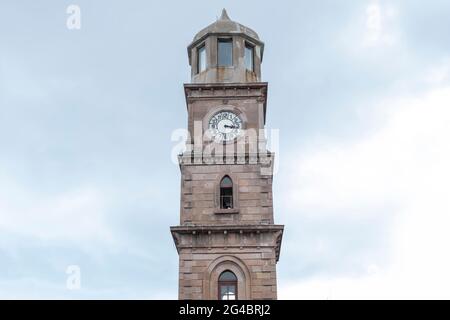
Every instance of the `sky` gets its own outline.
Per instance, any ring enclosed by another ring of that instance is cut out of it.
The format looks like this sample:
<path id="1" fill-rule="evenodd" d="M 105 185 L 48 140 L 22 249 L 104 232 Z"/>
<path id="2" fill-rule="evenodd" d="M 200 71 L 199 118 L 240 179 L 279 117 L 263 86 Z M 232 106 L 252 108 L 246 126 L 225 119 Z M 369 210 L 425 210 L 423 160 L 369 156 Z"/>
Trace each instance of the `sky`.
<path id="1" fill-rule="evenodd" d="M 450 41 L 450 2 L 442 0 L 266 1 L 75 1 L 5 1 L 0 2 L 0 298 L 81 299 L 177 299 L 178 258 L 168 227 L 179 223 L 179 167 L 171 161 L 172 131 L 186 127 L 187 117 L 182 84 L 191 81 L 186 48 L 197 31 L 215 21 L 224 7 L 231 18 L 257 31 L 265 46 L 262 76 L 269 84 L 266 128 L 279 129 L 280 143 L 276 153 L 280 169 L 274 177 L 274 222 L 286 225 L 278 268 L 278 296 L 282 299 L 450 299 L 450 235 Z M 77 5 L 81 11 L 80 29 L 67 29 L 68 5 Z M 79 272 L 79 286 L 74 288 L 67 284 L 74 266 Z"/>

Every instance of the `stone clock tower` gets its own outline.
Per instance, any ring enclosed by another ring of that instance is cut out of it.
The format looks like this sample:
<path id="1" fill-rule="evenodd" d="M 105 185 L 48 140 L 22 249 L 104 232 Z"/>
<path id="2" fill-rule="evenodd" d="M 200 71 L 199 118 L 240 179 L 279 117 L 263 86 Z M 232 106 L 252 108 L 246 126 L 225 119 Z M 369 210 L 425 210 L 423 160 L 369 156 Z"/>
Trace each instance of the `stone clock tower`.
<path id="1" fill-rule="evenodd" d="M 266 117 L 267 83 L 261 81 L 261 66 L 264 49 L 264 44 L 253 30 L 231 20 L 224 9 L 219 20 L 199 32 L 188 47 L 189 62 L 192 68 L 191 83 L 184 85 L 187 108 L 189 135 L 185 152 L 179 156 L 181 175 L 181 196 L 180 225 L 170 228 L 179 256 L 179 299 L 277 299 L 276 264 L 279 258 L 283 226 L 274 224 L 273 211 L 272 185 L 274 154 L 267 150 L 264 129 Z"/>

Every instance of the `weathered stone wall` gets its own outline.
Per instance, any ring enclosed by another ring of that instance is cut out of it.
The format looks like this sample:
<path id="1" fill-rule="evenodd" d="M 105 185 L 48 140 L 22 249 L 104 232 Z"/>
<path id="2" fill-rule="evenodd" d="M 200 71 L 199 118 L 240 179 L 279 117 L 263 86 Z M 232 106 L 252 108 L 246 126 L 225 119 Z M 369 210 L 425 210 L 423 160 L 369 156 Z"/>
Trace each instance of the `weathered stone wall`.
<path id="1" fill-rule="evenodd" d="M 182 175 L 181 200 L 181 225 L 190 224 L 267 224 L 273 223 L 272 177 L 272 176 L 261 174 L 261 169 L 260 164 L 224 165 L 185 165 L 181 166 Z M 220 210 L 219 193 L 219 189 L 220 181 L 225 175 L 229 175 L 233 181 L 234 195 L 234 209 Z"/>
<path id="2" fill-rule="evenodd" d="M 217 285 L 220 273 L 228 269 L 234 272 L 238 279 L 238 299 L 276 299 L 276 264 L 279 258 L 283 226 L 275 225 L 253 225 L 243 226 L 235 225 L 227 227 L 217 225 L 187 226 L 171 227 L 179 254 L 179 299 L 218 299 Z"/>
<path id="3" fill-rule="evenodd" d="M 196 85 L 190 84 L 185 84 L 185 90 L 188 113 L 188 128 L 192 140 L 197 132 L 194 131 L 194 125 L 195 121 L 202 122 L 203 131 L 207 130 L 208 121 L 213 114 L 228 107 L 242 118 L 245 125 L 245 129 L 253 129 L 258 130 L 264 128 L 267 94 L 267 83 L 250 83 L 248 84 L 226 84 L 228 85 L 200 84 Z"/>
<path id="4" fill-rule="evenodd" d="M 238 299 L 277 299 L 276 292 L 277 292 L 276 281 L 276 262 L 274 248 L 261 248 L 257 250 L 249 248 L 237 249 L 217 249 L 211 250 L 200 249 L 196 250 L 187 248 L 181 251 L 179 257 L 180 268 L 179 279 L 179 299 L 218 299 L 218 293 L 213 289 L 206 293 L 204 287 L 210 285 L 211 281 L 206 274 L 208 273 L 208 268 L 212 261 L 225 255 L 230 255 L 244 262 L 250 273 L 250 279 L 245 279 L 250 287 L 250 293 L 245 296 L 238 289 Z"/>

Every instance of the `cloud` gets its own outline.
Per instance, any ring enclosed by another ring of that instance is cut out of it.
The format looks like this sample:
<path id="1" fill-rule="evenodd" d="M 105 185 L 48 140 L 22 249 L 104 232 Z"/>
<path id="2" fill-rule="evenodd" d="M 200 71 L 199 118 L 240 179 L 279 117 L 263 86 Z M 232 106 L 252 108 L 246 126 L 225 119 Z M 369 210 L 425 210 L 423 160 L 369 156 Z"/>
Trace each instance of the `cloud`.
<path id="1" fill-rule="evenodd" d="M 376 117 L 384 120 L 371 134 L 348 143 L 333 142 L 332 139 L 322 141 L 305 153 L 296 156 L 297 162 L 292 168 L 291 192 L 285 198 L 289 211 L 315 219 L 326 219 L 333 220 L 367 216 L 389 218 L 390 232 L 380 233 L 379 237 L 386 236 L 389 243 L 388 263 L 365 260 L 361 268 L 366 271 L 357 275 L 339 274 L 317 275 L 306 280 L 284 285 L 280 289 L 280 298 L 449 298 L 448 288 L 450 284 L 450 254 L 448 247 L 450 240 L 450 164 L 450 85 L 436 85 L 425 92 L 405 97 L 393 97 L 379 102 Z M 378 212 L 372 208 L 386 208 L 386 212 Z M 447 75 L 439 77 L 444 79 Z"/>
<path id="2" fill-rule="evenodd" d="M 425 82 L 433 86 L 448 82 L 450 79 L 450 58 L 448 58 L 438 65 L 431 68 L 430 69 L 427 73 L 426 77 L 425 78 Z"/>
<path id="3" fill-rule="evenodd" d="M 3 173 L 0 186 L 0 229 L 4 232 L 45 240 L 61 240 L 87 243 L 91 241 L 110 242 L 113 238 L 105 217 L 106 205 L 106 199 L 100 190 L 89 186 L 84 186 L 71 190 L 62 190 L 52 193 L 36 191 L 25 187 L 7 175 Z"/>
<path id="4" fill-rule="evenodd" d="M 184 46 L 219 8 L 212 2 L 199 3 L 196 11 L 191 2 L 183 9 L 202 14 L 188 23 L 178 18 L 161 33 L 158 27 L 174 12 L 171 8 L 147 3 L 136 12 L 108 2 L 108 13 L 104 14 L 105 1 L 86 4 L 81 9 L 99 16 L 76 32 L 69 32 L 65 25 L 65 7 L 36 5 L 40 18 L 36 20 L 36 10 L 24 10 L 23 5 L 0 3 L 0 11 L 5 13 L 0 34 L 8 45 L 0 53 L 0 272 L 0 296 L 29 297 L 73 297 L 65 288 L 65 268 L 70 264 L 79 264 L 83 269 L 83 290 L 74 296 L 89 298 L 154 297 L 177 296 L 177 254 L 167 228 L 178 223 L 179 202 L 166 200 L 179 198 L 179 170 L 169 161 L 171 129 L 187 124 L 182 83 L 191 79 Z M 253 5 L 240 3 L 230 12 L 235 19 L 255 28 L 267 44 L 264 65 L 264 78 L 270 82 L 268 125 L 287 129 L 281 136 L 280 172 L 275 179 L 274 200 L 283 202 L 275 205 L 275 219 L 287 225 L 278 272 L 281 297 L 331 297 L 385 295 L 391 281 L 395 287 L 389 294 L 403 294 L 412 282 L 425 291 L 443 287 L 426 282 L 444 280 L 445 259 L 446 223 L 439 215 L 445 207 L 445 167 L 438 159 L 447 160 L 439 148 L 448 132 L 442 128 L 442 136 L 430 134 L 447 121 L 444 108 L 438 111 L 432 98 L 443 99 L 443 83 L 449 83 L 448 62 L 428 71 L 425 83 L 408 88 L 409 80 L 450 52 L 447 37 L 449 5 L 441 1 L 424 4 L 419 0 L 350 2 L 330 1 L 323 3 L 290 2 L 287 9 L 274 16 L 277 3 L 263 3 L 255 13 Z M 279 180 L 286 168 L 283 146 L 300 142 L 312 141 L 311 149 L 292 155 L 295 175 Z M 337 138 L 313 140 L 311 136 L 318 132 L 353 138 L 352 143 L 340 143 Z M 379 101 L 380 97 L 399 90 L 413 91 L 415 96 Z M 354 117 L 363 115 L 367 121 L 358 140 L 353 133 L 360 128 Z M 119 15 L 125 23 L 117 24 L 104 23 Z M 367 114 L 374 101 L 378 101 L 376 114 Z M 416 112 L 409 102 L 421 104 Z M 156 42 L 166 50 L 153 50 Z M 430 86 L 435 87 L 424 94 L 417 94 Z M 371 127 L 377 118 L 383 126 Z M 356 113 L 352 106 L 359 103 Z"/>
<path id="5" fill-rule="evenodd" d="M 398 13 L 399 8 L 391 3 L 385 3 L 381 1 L 371 1 L 368 5 L 361 7 L 356 18 L 352 18 L 343 29 L 337 39 L 342 46 L 348 50 L 355 50 L 358 52 L 376 49 L 383 50 L 387 48 L 394 47 L 400 42 L 400 32 L 401 28 L 399 24 Z"/>

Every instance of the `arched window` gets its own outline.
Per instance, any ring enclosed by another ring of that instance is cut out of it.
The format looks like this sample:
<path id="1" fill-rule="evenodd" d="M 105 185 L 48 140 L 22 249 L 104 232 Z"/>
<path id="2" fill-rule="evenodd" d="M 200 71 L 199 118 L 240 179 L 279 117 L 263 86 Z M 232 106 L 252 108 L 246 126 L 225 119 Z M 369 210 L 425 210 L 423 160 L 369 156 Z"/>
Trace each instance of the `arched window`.
<path id="1" fill-rule="evenodd" d="M 220 208 L 223 209 L 232 209 L 233 207 L 233 184 L 231 178 L 228 176 L 226 176 L 221 180 L 220 185 Z"/>
<path id="2" fill-rule="evenodd" d="M 221 300 L 237 300 L 238 295 L 237 290 L 237 278 L 233 272 L 229 271 L 224 271 L 220 276 L 218 282 L 218 299 Z"/>

